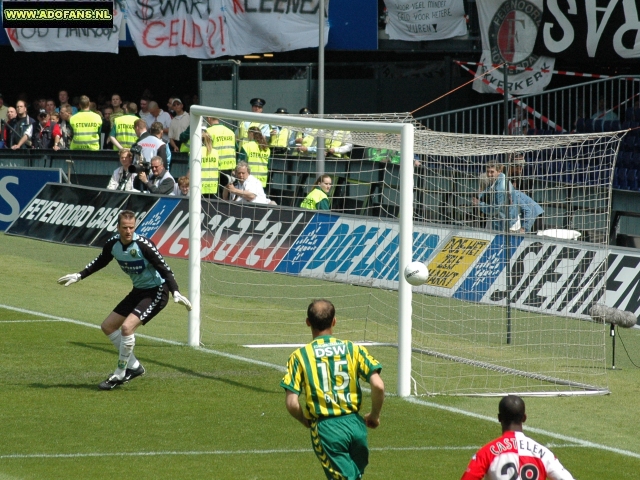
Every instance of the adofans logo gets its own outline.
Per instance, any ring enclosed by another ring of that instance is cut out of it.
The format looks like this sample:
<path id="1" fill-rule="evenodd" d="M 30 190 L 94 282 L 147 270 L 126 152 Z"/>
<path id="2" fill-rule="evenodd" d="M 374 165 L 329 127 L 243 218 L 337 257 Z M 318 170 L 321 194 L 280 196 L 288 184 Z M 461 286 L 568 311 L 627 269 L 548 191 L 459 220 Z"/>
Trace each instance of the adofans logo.
<path id="1" fill-rule="evenodd" d="M 491 21 L 489 29 L 489 40 L 491 51 L 491 63 L 496 64 L 508 63 L 512 65 L 522 67 L 532 67 L 539 57 L 533 53 L 537 32 L 542 20 L 542 11 L 534 4 L 526 0 L 507 0 L 499 7 Z"/>

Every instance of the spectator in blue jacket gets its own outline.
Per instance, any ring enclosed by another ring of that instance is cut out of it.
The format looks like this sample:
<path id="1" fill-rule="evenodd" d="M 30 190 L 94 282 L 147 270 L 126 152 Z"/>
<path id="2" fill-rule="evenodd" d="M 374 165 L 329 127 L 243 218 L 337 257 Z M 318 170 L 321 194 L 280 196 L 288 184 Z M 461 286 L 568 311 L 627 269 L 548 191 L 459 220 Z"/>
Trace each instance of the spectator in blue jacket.
<path id="1" fill-rule="evenodd" d="M 545 213 L 541 206 L 530 197 L 521 191 L 513 189 L 511 192 L 511 199 L 512 203 L 517 209 L 520 222 L 520 232 L 535 232 L 543 229 L 541 214 Z"/>
<path id="2" fill-rule="evenodd" d="M 508 221 L 508 226 L 510 231 L 515 231 L 520 230 L 518 213 L 518 209 L 511 201 L 511 196 L 507 194 L 507 189 L 506 184 L 508 183 L 509 193 L 510 194 L 514 191 L 513 187 L 510 183 L 506 182 L 506 178 L 503 172 L 503 165 L 495 162 L 489 162 L 486 166 L 486 173 L 489 184 L 477 197 L 472 197 L 472 201 L 488 219 L 491 229 L 500 232 L 505 232 L 505 221 Z"/>

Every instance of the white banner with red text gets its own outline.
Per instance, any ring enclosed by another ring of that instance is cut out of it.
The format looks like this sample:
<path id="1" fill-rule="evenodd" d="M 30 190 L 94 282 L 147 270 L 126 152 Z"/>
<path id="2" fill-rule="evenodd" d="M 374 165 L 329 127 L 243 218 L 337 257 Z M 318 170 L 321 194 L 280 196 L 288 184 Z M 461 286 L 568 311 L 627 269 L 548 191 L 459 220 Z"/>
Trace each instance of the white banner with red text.
<path id="1" fill-rule="evenodd" d="M 197 0 L 126 0 L 127 10 L 127 24 L 140 56 L 150 55 L 169 56 L 185 55 L 192 58 L 207 59 L 228 55 L 241 55 L 266 52 L 278 52 L 315 47 L 319 45 L 319 0 L 290 1 L 286 0 L 211 0 L 204 2 Z M 325 45 L 329 35 L 329 25 L 325 17 Z M 330 1 L 326 0 L 327 10 Z"/>

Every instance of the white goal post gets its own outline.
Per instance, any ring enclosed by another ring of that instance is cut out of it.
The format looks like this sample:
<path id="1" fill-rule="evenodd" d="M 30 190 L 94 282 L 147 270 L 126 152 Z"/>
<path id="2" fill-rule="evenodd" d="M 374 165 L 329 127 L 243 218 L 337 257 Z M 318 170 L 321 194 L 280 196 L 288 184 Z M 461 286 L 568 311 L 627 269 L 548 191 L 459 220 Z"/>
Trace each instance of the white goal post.
<path id="1" fill-rule="evenodd" d="M 414 125 L 405 123 L 389 123 L 310 118 L 287 116 L 286 124 L 301 128 L 315 128 L 356 132 L 370 132 L 398 136 L 401 155 L 400 170 L 400 179 L 399 242 L 399 271 L 403 272 L 404 266 L 412 261 L 413 197 Z M 189 315 L 188 345 L 196 347 L 200 344 L 201 259 L 200 255 L 201 245 L 201 149 L 191 147 L 189 164 L 190 172 L 189 223 L 189 294 L 193 307 Z M 412 325 L 411 287 L 400 274 L 398 293 L 399 324 L 398 335 L 398 395 L 404 397 L 411 395 L 411 339 Z M 282 115 L 268 114 L 261 114 L 194 105 L 190 109 L 190 121 L 191 145 L 201 145 L 201 135 L 202 117 L 207 116 L 232 120 L 274 124 L 279 125 L 283 120 Z"/>

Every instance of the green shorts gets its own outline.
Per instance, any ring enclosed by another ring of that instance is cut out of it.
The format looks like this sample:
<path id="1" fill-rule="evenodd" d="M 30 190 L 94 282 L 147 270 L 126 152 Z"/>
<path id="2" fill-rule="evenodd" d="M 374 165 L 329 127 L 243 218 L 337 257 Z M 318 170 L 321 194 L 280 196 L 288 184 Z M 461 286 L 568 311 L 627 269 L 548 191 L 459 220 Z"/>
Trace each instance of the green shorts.
<path id="1" fill-rule="evenodd" d="M 343 416 L 324 418 L 312 423 L 311 430 L 311 438 L 314 451 L 321 463 L 327 478 L 333 480 L 356 480 L 361 478 L 368 463 L 369 451 L 367 441 L 367 429 L 364 419 L 357 413 Z"/>

